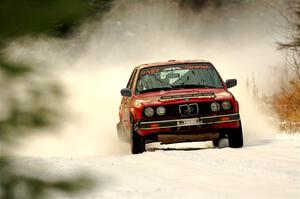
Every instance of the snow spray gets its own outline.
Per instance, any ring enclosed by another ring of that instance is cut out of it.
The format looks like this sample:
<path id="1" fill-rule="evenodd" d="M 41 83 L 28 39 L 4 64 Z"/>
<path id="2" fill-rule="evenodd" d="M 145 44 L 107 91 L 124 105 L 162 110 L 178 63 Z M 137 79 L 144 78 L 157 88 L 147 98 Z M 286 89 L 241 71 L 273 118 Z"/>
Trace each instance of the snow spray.
<path id="1" fill-rule="evenodd" d="M 23 141 L 19 154 L 33 156 L 79 156 L 116 155 L 129 154 L 129 145 L 118 141 L 116 127 L 118 120 L 118 110 L 121 98 L 120 89 L 125 87 L 134 66 L 145 63 L 164 61 L 172 59 L 204 59 L 212 62 L 218 70 L 224 79 L 238 78 L 238 86 L 230 90 L 236 97 L 240 104 L 241 116 L 243 123 L 245 146 L 261 144 L 264 139 L 269 138 L 277 132 L 277 127 L 267 118 L 272 117 L 266 110 L 262 111 L 256 100 L 252 98 L 246 88 L 246 80 L 254 74 L 257 84 L 267 92 L 272 89 L 270 74 L 270 67 L 283 61 L 280 53 L 276 51 L 275 43 L 278 36 L 274 28 L 281 17 L 264 1 L 254 1 L 239 5 L 233 5 L 227 9 L 208 8 L 198 13 L 187 8 L 182 9 L 176 1 L 149 1 L 116 1 L 112 9 L 100 20 L 94 19 L 83 24 L 72 38 L 66 39 L 58 39 L 42 36 L 38 38 L 27 37 L 16 40 L 7 48 L 8 55 L 14 59 L 35 65 L 48 67 L 55 73 L 65 89 L 68 112 L 61 128 L 54 133 L 50 132 L 33 136 Z"/>

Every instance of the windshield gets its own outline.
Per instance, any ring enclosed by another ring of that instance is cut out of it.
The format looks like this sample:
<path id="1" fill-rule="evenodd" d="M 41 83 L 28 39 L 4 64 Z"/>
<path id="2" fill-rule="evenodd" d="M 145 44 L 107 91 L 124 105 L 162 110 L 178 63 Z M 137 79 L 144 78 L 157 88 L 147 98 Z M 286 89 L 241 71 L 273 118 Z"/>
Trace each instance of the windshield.
<path id="1" fill-rule="evenodd" d="M 155 91 L 175 89 L 190 88 L 223 88 L 223 85 L 219 76 L 216 71 L 211 65 L 202 63 L 186 64 L 174 65 L 162 66 L 146 68 L 142 69 L 139 76 L 136 89 L 136 93 L 138 94 L 151 91 Z"/>

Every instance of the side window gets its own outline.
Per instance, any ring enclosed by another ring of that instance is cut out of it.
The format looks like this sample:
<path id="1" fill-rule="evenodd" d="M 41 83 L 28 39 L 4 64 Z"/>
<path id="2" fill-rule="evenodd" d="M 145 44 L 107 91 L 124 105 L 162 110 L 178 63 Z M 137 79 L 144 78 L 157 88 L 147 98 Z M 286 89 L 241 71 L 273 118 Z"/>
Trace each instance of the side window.
<path id="1" fill-rule="evenodd" d="M 126 87 L 127 88 L 132 89 L 134 79 L 137 69 L 134 69 L 134 70 L 131 75 Z"/>

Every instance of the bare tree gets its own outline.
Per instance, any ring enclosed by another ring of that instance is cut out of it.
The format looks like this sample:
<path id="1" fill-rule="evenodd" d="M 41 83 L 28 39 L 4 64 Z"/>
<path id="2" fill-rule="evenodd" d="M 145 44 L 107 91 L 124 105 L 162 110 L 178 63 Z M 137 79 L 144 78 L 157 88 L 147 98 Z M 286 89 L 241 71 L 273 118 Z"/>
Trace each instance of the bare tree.
<path id="1" fill-rule="evenodd" d="M 288 34 L 287 37 L 287 41 L 283 42 L 277 42 L 279 51 L 280 50 L 285 50 L 287 57 L 287 65 L 293 68 L 293 72 L 295 73 L 295 77 L 299 80 L 300 80 L 300 0 L 296 0 L 292 1 L 289 7 L 286 12 L 287 13 L 280 12 L 280 13 L 284 18 L 286 21 L 288 26 L 287 29 Z"/>

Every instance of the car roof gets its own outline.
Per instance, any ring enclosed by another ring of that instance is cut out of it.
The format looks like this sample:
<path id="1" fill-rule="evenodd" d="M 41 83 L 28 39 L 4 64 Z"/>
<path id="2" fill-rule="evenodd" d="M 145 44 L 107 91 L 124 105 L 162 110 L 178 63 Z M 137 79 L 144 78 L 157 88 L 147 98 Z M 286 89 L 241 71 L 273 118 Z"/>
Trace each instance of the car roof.
<path id="1" fill-rule="evenodd" d="M 210 63 L 209 61 L 203 60 L 168 60 L 168 61 L 152 63 L 143 64 L 136 67 L 138 69 L 148 68 L 150 67 L 161 66 L 170 65 L 183 64 L 200 63 Z"/>

